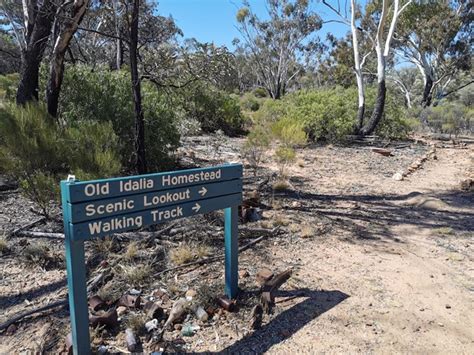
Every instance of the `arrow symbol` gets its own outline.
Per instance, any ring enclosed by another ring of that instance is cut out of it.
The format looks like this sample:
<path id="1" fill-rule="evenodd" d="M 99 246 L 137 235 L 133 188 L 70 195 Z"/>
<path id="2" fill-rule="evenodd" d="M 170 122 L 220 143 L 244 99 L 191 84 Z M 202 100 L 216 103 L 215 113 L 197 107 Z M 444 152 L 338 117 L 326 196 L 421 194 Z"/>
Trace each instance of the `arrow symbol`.
<path id="1" fill-rule="evenodd" d="M 208 190 L 204 187 L 202 187 L 198 192 L 202 197 L 205 196 Z"/>
<path id="2" fill-rule="evenodd" d="M 192 210 L 196 213 L 200 210 L 201 207 L 197 202 L 193 208 L 192 206 Z"/>

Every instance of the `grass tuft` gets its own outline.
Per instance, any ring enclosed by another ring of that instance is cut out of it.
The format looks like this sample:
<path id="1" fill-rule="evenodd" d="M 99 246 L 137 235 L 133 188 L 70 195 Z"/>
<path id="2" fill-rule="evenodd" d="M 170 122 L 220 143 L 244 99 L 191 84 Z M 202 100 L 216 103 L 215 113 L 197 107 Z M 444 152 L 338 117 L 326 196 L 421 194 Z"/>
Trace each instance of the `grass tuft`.
<path id="1" fill-rule="evenodd" d="M 288 182 L 285 180 L 278 180 L 274 182 L 272 187 L 274 191 L 284 191 L 288 190 L 290 186 Z"/>
<path id="2" fill-rule="evenodd" d="M 172 262 L 177 265 L 181 265 L 191 261 L 194 259 L 194 255 L 193 250 L 190 245 L 184 244 L 183 244 L 170 251 L 169 257 Z"/>
<path id="3" fill-rule="evenodd" d="M 315 231 L 313 227 L 309 225 L 303 225 L 301 228 L 300 233 L 299 233 L 301 238 L 309 238 L 315 235 Z"/>
<path id="4" fill-rule="evenodd" d="M 9 250 L 9 248 L 7 240 L 4 238 L 0 238 L 0 254 L 6 254 Z"/>
<path id="5" fill-rule="evenodd" d="M 123 259 L 125 259 L 127 261 L 132 261 L 137 258 L 138 252 L 138 243 L 135 241 L 134 241 L 129 244 L 128 245 L 124 254 L 123 255 Z"/>
<path id="6" fill-rule="evenodd" d="M 49 248 L 43 244 L 31 244 L 26 246 L 22 253 L 23 260 L 29 264 L 36 265 L 40 265 L 42 266 L 49 262 L 52 258 L 51 257 Z"/>
<path id="7" fill-rule="evenodd" d="M 147 321 L 146 315 L 142 314 L 139 314 L 131 312 L 125 321 L 126 327 L 132 329 L 132 330 L 135 334 L 139 334 L 143 332 L 144 330 L 145 324 Z"/>

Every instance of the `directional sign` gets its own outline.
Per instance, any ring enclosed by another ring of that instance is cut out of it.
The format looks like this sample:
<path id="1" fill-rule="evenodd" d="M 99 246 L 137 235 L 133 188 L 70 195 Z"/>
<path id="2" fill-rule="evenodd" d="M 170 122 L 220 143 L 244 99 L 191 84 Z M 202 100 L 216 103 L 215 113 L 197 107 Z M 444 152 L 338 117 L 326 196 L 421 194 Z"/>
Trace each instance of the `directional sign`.
<path id="1" fill-rule="evenodd" d="M 128 230 L 137 230 L 146 226 L 158 224 L 177 219 L 210 212 L 219 209 L 225 209 L 225 227 L 224 231 L 225 249 L 225 292 L 230 298 L 234 298 L 238 291 L 238 206 L 242 200 L 242 166 L 238 164 L 229 164 L 209 168 L 184 170 L 136 176 L 89 181 L 78 181 L 74 179 L 61 182 L 61 191 L 66 249 L 66 257 L 73 350 L 74 354 L 89 354 L 90 350 L 85 261 L 84 241 Z"/>

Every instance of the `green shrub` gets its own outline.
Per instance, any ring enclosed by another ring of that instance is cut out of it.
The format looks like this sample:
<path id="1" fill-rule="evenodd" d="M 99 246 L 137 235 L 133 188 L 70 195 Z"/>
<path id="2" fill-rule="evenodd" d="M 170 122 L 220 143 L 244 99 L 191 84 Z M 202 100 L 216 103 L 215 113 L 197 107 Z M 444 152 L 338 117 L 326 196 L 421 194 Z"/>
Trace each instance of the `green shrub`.
<path id="1" fill-rule="evenodd" d="M 255 176 L 257 176 L 258 170 L 262 161 L 264 154 L 268 149 L 270 145 L 271 141 L 270 129 L 259 125 L 255 125 L 252 129 L 248 135 L 245 143 L 243 147 L 243 154 L 250 166 L 253 170 Z"/>
<path id="2" fill-rule="evenodd" d="M 273 137 L 278 140 L 279 144 L 280 144 L 275 153 L 276 160 L 279 165 L 280 175 L 283 179 L 286 175 L 285 171 L 287 166 L 295 161 L 296 157 L 295 147 L 302 145 L 307 142 L 307 135 L 303 128 L 303 123 L 293 120 L 289 116 L 285 116 L 273 124 L 271 128 Z"/>
<path id="3" fill-rule="evenodd" d="M 109 122 L 86 122 L 76 123 L 61 128 L 42 106 L 31 104 L 19 108 L 13 104 L 9 104 L 0 109 L 0 158 L 4 171 L 18 179 L 25 194 L 37 204 L 45 215 L 49 214 L 51 200 L 59 201 L 59 181 L 69 174 L 74 174 L 80 179 L 90 179 L 118 174 L 121 167 L 118 151 L 118 140 Z"/>
<path id="4" fill-rule="evenodd" d="M 110 122 L 118 139 L 122 165 L 130 168 L 130 158 L 134 151 L 134 108 L 130 83 L 130 74 L 125 71 L 111 71 L 105 68 L 97 68 L 93 71 L 87 66 L 76 65 L 67 68 L 61 96 L 60 109 L 60 117 L 68 123 L 91 121 L 102 123 Z M 178 121 L 177 111 L 165 94 L 158 91 L 156 87 L 147 82 L 142 82 L 142 103 L 145 120 L 145 133 L 147 160 L 150 170 L 160 170 L 168 167 L 172 161 L 171 153 L 175 151 L 179 144 Z"/>
<path id="5" fill-rule="evenodd" d="M 435 132 L 456 135 L 463 133 L 474 133 L 474 109 L 464 106 L 459 103 L 453 102 L 451 103 L 447 103 L 434 107 L 427 108 L 418 113 L 420 120 L 428 124 L 428 128 Z"/>
<path id="6" fill-rule="evenodd" d="M 199 84 L 188 88 L 182 95 L 182 103 L 185 113 L 187 119 L 194 119 L 201 123 L 201 129 L 205 132 L 212 133 L 220 129 L 227 135 L 232 136 L 236 135 L 242 132 L 245 121 L 240 108 L 238 97 L 228 94 L 223 91 L 216 90 L 204 85 Z"/>
<path id="7" fill-rule="evenodd" d="M 255 88 L 253 91 L 254 96 L 258 98 L 264 98 L 268 96 L 267 90 L 261 87 L 257 87 L 259 88 Z"/>
<path id="8" fill-rule="evenodd" d="M 0 101 L 4 100 L 5 101 L 11 101 L 15 100 L 16 92 L 19 79 L 19 74 L 15 73 L 15 74 L 0 75 Z"/>
<path id="9" fill-rule="evenodd" d="M 248 111 L 254 112 L 256 111 L 260 108 L 260 104 L 258 99 L 253 95 L 250 93 L 245 93 L 240 99 L 240 105 L 243 110 Z"/>
<path id="10" fill-rule="evenodd" d="M 358 107 L 357 88 L 336 88 L 313 90 L 302 90 L 289 94 L 281 100 L 266 100 L 261 107 L 253 116 L 255 123 L 274 122 L 284 119 L 301 123 L 309 138 L 316 141 L 340 142 L 345 140 L 347 136 L 354 133 Z M 391 95 L 387 93 L 385 112 L 376 134 L 393 138 L 403 138 L 411 128 L 406 119 L 404 111 Z M 365 117 L 366 121 L 370 118 L 375 100 L 376 88 L 368 88 L 366 94 L 366 112 Z"/>

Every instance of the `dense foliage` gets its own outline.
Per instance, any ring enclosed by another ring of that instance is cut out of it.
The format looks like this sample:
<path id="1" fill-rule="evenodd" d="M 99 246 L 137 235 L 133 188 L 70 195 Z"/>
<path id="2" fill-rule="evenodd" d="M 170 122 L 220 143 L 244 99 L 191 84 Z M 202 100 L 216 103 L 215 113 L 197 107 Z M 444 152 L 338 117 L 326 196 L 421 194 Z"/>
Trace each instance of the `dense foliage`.
<path id="1" fill-rule="evenodd" d="M 121 168 L 118 139 L 110 123 L 104 122 L 91 121 L 62 126 L 57 125 L 53 118 L 49 115 L 44 107 L 34 104 L 29 104 L 24 107 L 18 107 L 12 104 L 8 104 L 4 107 L 0 107 L 0 172 L 11 175 L 18 179 L 26 194 L 42 208 L 44 214 L 48 214 L 49 202 L 58 198 L 59 180 L 66 178 L 68 174 L 74 174 L 80 179 L 89 179 L 118 174 Z"/>
<path id="2" fill-rule="evenodd" d="M 352 135 L 356 123 L 357 105 L 357 92 L 355 88 L 344 89 L 340 87 L 326 89 L 301 91 L 290 94 L 280 101 L 266 100 L 260 109 L 253 117 L 255 122 L 268 121 L 297 122 L 302 124 L 304 129 L 312 140 L 334 142 L 346 140 L 348 135 Z M 389 96 L 386 105 L 386 112 L 377 132 L 380 135 L 395 138 L 402 138 L 409 132 L 409 124 L 405 118 L 404 111 L 394 99 Z M 375 101 L 375 90 L 370 88 L 367 93 L 367 100 L 369 104 Z"/>

